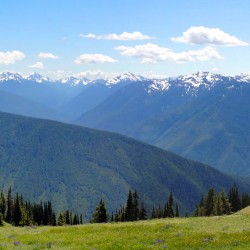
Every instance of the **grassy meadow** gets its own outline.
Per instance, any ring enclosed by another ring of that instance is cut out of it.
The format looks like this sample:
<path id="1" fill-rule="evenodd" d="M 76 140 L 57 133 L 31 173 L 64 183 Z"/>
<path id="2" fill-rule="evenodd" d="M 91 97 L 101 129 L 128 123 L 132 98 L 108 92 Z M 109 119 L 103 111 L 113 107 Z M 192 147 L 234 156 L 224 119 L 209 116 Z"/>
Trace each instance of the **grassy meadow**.
<path id="1" fill-rule="evenodd" d="M 126 223 L 90 224 L 75 226 L 51 227 L 14 227 L 5 224 L 0 230 L 0 249 L 90 249 L 88 250 L 117 249 L 250 249 L 250 218 L 249 209 L 241 213 L 229 216 L 213 217 L 182 218 L 164 219 Z"/>

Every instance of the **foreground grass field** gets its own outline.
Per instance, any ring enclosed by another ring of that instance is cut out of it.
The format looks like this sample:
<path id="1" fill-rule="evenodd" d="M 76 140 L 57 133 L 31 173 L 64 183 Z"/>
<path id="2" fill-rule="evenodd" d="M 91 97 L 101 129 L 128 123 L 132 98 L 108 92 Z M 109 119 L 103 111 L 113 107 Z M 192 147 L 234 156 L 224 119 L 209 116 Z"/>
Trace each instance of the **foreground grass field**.
<path id="1" fill-rule="evenodd" d="M 250 249 L 250 214 L 245 212 L 245 213 L 228 216 L 204 218 L 184 218 L 164 219 L 149 221 L 130 223 L 98 224 L 92 224 L 77 226 L 53 227 L 32 227 L 18 228 L 7 225 L 0 228 L 0 249 L 90 249 L 88 250 L 117 249 Z"/>

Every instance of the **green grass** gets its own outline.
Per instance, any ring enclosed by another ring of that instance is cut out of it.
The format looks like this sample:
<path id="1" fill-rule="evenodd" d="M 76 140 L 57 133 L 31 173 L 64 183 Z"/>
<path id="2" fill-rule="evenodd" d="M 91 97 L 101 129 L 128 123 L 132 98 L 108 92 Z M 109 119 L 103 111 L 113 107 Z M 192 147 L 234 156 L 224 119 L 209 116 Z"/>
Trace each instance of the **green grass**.
<path id="1" fill-rule="evenodd" d="M 250 214 L 236 215 L 217 217 L 183 218 L 167 219 L 130 223 L 96 224 L 92 224 L 77 226 L 53 227 L 32 227 L 18 228 L 7 225 L 0 228 L 0 249 L 87 249 L 91 250 L 98 249 L 171 249 L 250 249 Z"/>

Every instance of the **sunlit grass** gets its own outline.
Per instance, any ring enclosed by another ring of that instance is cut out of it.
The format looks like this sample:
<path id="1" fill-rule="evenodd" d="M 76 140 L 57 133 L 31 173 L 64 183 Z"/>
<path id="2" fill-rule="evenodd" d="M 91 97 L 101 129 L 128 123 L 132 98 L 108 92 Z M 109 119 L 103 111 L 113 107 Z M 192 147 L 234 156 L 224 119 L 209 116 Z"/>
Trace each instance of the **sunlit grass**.
<path id="1" fill-rule="evenodd" d="M 88 249 L 92 250 L 97 249 L 175 249 L 250 249 L 250 216 L 245 214 L 243 215 L 237 215 L 217 217 L 185 218 L 163 219 L 158 220 L 128 223 L 89 224 L 77 226 L 51 227 L 32 227 L 18 228 L 7 225 L 0 228 L 0 249 Z"/>

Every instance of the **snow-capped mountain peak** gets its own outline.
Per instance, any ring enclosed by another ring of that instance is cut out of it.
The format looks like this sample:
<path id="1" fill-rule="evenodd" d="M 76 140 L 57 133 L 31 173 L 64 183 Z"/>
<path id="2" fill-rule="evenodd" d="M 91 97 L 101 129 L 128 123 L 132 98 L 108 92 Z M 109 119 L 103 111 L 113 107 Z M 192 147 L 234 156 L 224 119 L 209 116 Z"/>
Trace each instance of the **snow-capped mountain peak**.
<path id="1" fill-rule="evenodd" d="M 7 72 L 3 72 L 1 73 L 0 74 L 0 82 L 11 81 L 16 81 L 21 82 L 24 78 L 18 73 Z"/>
<path id="2" fill-rule="evenodd" d="M 50 78 L 42 76 L 42 75 L 35 72 L 33 72 L 33 73 L 26 77 L 25 78 L 25 79 L 39 83 L 48 82 L 52 82 L 52 80 Z"/>
<path id="3" fill-rule="evenodd" d="M 90 81 L 86 78 L 77 77 L 69 76 L 71 77 L 66 77 L 62 79 L 58 80 L 58 82 L 60 82 L 64 84 L 69 84 L 67 85 L 75 86 L 79 84 L 87 85 Z"/>
<path id="4" fill-rule="evenodd" d="M 197 88 L 201 86 L 201 85 L 210 86 L 218 82 L 222 81 L 221 75 L 217 74 L 214 74 L 210 72 L 204 72 L 200 71 L 196 73 L 178 77 L 177 79 L 182 81 L 185 84 L 191 85 L 192 87 Z"/>
<path id="5" fill-rule="evenodd" d="M 171 85 L 168 80 L 164 79 L 154 79 L 156 80 L 152 80 L 152 82 L 148 87 L 148 93 L 151 93 L 153 91 L 167 91 L 170 87 Z"/>
<path id="6" fill-rule="evenodd" d="M 250 81 L 250 74 L 246 74 L 242 73 L 238 75 L 237 75 L 234 77 L 237 82 L 242 82 L 249 83 Z"/>
<path id="7" fill-rule="evenodd" d="M 134 74 L 135 73 L 128 72 L 123 74 L 122 74 L 107 80 L 106 83 L 106 85 L 110 85 L 117 84 L 121 82 L 126 82 L 130 81 L 131 82 L 142 81 L 147 80 L 147 78 L 143 76 Z"/>

